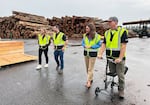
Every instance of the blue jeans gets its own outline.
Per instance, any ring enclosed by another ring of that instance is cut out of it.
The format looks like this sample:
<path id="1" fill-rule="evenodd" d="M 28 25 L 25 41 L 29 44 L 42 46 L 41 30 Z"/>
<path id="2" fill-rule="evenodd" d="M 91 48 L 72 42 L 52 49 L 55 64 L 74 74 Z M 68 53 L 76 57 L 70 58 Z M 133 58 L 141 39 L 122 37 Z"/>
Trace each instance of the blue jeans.
<path id="1" fill-rule="evenodd" d="M 61 68 L 59 69 L 63 70 L 64 66 L 64 61 L 63 57 L 64 53 L 62 50 L 55 50 L 54 53 L 54 57 L 57 64 L 57 66 L 61 66 Z M 60 62 L 59 60 L 60 58 Z M 58 60 L 58 58 L 59 58 L 59 59 Z"/>

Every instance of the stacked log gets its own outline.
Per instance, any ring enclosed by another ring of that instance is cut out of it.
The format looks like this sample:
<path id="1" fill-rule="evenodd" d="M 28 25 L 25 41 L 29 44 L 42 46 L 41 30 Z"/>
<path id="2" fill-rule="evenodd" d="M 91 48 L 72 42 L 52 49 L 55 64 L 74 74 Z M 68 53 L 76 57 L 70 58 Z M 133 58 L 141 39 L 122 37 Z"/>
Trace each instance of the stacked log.
<path id="1" fill-rule="evenodd" d="M 59 26 L 61 31 L 65 33 L 69 38 L 81 38 L 83 33 L 85 33 L 85 26 L 89 23 L 93 23 L 95 24 L 97 33 L 101 34 L 99 35 L 104 35 L 104 32 L 109 28 L 108 24 L 101 19 L 93 17 L 88 17 L 82 16 L 84 17 L 78 16 L 71 16 L 73 17 L 67 16 L 59 18 L 58 17 L 54 17 L 51 19 L 46 19 L 45 17 L 21 12 L 13 11 L 12 14 L 13 14 L 12 16 L 0 18 L 0 37 L 3 38 L 36 38 L 38 33 L 39 33 L 41 28 L 43 28 L 47 29 L 48 33 L 51 33 L 51 26 L 57 25 Z M 129 36 L 135 37 L 133 36 L 136 35 L 132 33 L 134 32 L 129 32 L 130 35 L 130 33 L 133 34 Z"/>
<path id="2" fill-rule="evenodd" d="M 13 15 L 12 16 L 0 18 L 0 37 L 3 38 L 16 38 L 14 39 L 23 38 L 36 38 L 38 33 L 39 33 L 41 28 L 45 28 L 46 29 L 50 32 L 51 30 L 51 26 L 48 25 L 48 22 L 46 18 L 42 16 L 35 15 L 21 12 L 13 11 Z"/>
<path id="3" fill-rule="evenodd" d="M 83 33 L 85 33 L 85 26 L 89 23 L 94 23 L 96 27 L 96 32 L 101 35 L 104 36 L 105 31 L 109 29 L 110 28 L 107 22 L 104 22 L 102 19 L 90 17 L 83 17 L 75 16 L 71 17 L 65 16 L 67 17 L 62 17 L 60 18 L 54 17 L 51 19 L 46 19 L 49 21 L 49 25 L 54 26 L 54 25 L 58 25 L 59 26 L 61 31 L 62 31 L 68 36 L 71 38 L 81 38 Z M 135 33 L 131 30 L 129 30 L 129 35 L 130 39 L 132 37 L 137 37 L 137 34 Z"/>
<path id="4" fill-rule="evenodd" d="M 68 16 L 64 16 L 66 17 L 62 17 L 60 18 L 54 17 L 51 19 L 46 19 L 49 21 L 49 25 L 54 26 L 54 25 L 58 25 L 59 26 L 61 31 L 65 33 L 68 37 L 74 38 L 78 38 L 82 37 L 82 34 L 85 33 L 85 28 L 88 23 L 93 23 L 97 26 L 96 27 L 98 33 L 103 35 L 103 34 L 106 29 L 103 29 L 106 27 L 103 27 L 103 21 L 100 19 L 91 17 L 87 17 L 83 16 L 85 17 L 75 16 L 70 17 Z"/>
<path id="5" fill-rule="evenodd" d="M 31 14 L 21 12 L 13 11 L 12 13 L 14 14 L 14 18 L 24 21 L 34 23 L 47 25 L 48 23 L 48 22 L 45 18 L 45 17 Z"/>
<path id="6" fill-rule="evenodd" d="M 15 26 L 15 24 L 17 20 L 13 18 L 12 17 L 12 16 L 8 17 L 3 17 L 0 22 L 0 37 L 3 38 L 9 38 L 10 36 L 11 31 L 12 31 L 12 27 L 13 27 L 15 31 L 12 32 L 18 32 L 17 31 L 17 30 L 19 27 L 18 28 L 16 24 Z"/>

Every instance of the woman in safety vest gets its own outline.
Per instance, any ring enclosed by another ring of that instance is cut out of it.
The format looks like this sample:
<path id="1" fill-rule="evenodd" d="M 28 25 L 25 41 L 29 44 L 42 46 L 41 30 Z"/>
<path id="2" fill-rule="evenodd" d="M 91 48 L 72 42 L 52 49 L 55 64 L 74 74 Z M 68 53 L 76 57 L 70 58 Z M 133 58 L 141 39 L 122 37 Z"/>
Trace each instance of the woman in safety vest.
<path id="1" fill-rule="evenodd" d="M 94 66 L 96 59 L 98 51 L 101 45 L 101 41 L 100 43 L 101 38 L 99 34 L 96 33 L 96 29 L 94 25 L 94 24 L 91 23 L 87 25 L 86 28 L 86 32 L 83 36 L 82 43 L 83 48 L 84 46 L 84 52 L 85 60 L 87 75 L 87 80 L 86 87 L 89 88 L 91 87 L 93 80 L 93 76 Z"/>
<path id="2" fill-rule="evenodd" d="M 38 34 L 38 37 L 39 51 L 38 57 L 39 61 L 39 65 L 35 68 L 37 69 L 41 69 L 42 67 L 41 62 L 42 64 L 42 59 L 41 59 L 43 51 L 46 59 L 46 63 L 44 67 L 48 67 L 48 46 L 49 46 L 51 42 L 50 39 L 50 35 L 47 35 L 46 33 L 46 29 L 42 29 L 41 32 L 41 34 Z"/>

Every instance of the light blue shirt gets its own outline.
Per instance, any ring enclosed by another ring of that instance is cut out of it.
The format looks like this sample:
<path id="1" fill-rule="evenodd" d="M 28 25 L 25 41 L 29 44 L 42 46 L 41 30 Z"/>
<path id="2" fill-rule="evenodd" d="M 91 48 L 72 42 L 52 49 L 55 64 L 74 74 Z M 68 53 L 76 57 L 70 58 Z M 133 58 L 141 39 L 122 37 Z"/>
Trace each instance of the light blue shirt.
<path id="1" fill-rule="evenodd" d="M 101 45 L 101 41 L 97 41 L 99 42 L 94 45 L 90 47 L 93 49 L 96 49 L 100 47 Z M 82 41 L 82 45 L 85 49 L 85 42 L 83 37 Z M 91 41 L 91 39 L 88 40 Z"/>

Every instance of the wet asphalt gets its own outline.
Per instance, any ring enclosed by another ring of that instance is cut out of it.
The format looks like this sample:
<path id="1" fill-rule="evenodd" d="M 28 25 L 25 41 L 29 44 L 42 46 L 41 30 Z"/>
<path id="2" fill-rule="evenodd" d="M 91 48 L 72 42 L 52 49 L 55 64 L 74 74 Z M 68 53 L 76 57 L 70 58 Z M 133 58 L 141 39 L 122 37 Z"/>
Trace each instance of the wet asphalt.
<path id="1" fill-rule="evenodd" d="M 54 60 L 53 52 L 53 48 L 52 44 L 49 48 L 49 67 L 45 68 L 43 67 L 40 71 L 35 69 L 37 65 L 37 61 L 31 61 L 12 65 L 6 66 L 0 68 L 0 105 L 150 105 L 150 45 L 150 39 L 144 38 L 141 39 L 137 38 L 133 38 L 129 40 L 127 48 L 127 56 L 126 65 L 128 66 L 129 70 L 126 75 L 125 100 L 119 100 L 118 98 L 117 87 L 114 87 L 114 97 L 112 102 L 109 94 L 110 92 L 110 88 L 107 89 L 108 93 L 104 92 L 98 94 L 98 97 L 95 96 L 95 88 L 98 87 L 101 89 L 104 88 L 105 68 L 106 63 L 105 59 L 101 60 L 97 59 L 94 70 L 94 81 L 92 87 L 88 90 L 85 86 L 87 77 L 84 62 L 83 49 L 80 45 L 80 41 L 70 41 L 68 47 L 65 52 L 64 57 L 65 64 L 64 71 L 62 75 L 58 74 L 56 70 L 56 64 Z M 37 56 L 38 54 L 38 46 L 36 40 L 22 40 L 25 44 L 25 53 Z M 45 65 L 45 59 L 43 54 L 42 64 Z M 75 44 L 77 46 L 71 46 Z M 117 77 L 114 79 L 117 80 Z"/>

